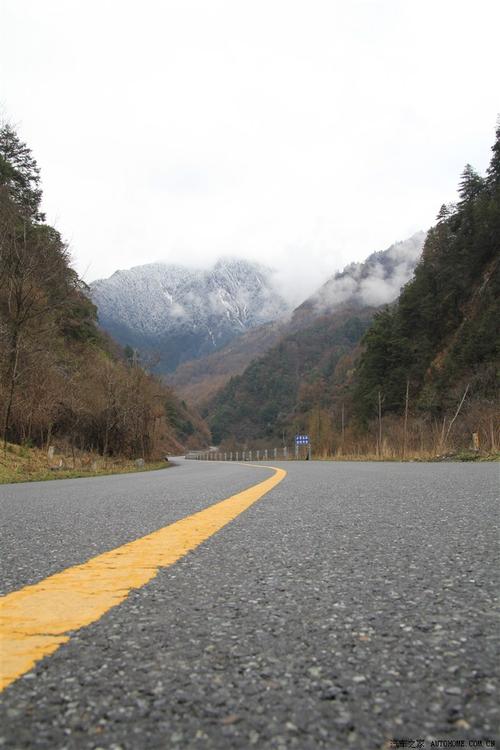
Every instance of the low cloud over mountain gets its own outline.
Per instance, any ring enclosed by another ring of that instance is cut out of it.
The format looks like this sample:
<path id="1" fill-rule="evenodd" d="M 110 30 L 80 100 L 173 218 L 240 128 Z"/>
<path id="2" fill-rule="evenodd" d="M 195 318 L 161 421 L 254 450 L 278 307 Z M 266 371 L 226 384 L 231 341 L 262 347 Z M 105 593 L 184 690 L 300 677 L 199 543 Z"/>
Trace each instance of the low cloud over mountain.
<path id="1" fill-rule="evenodd" d="M 373 253 L 363 262 L 350 264 L 334 275 L 298 309 L 307 308 L 318 314 L 331 312 L 343 306 L 377 306 L 395 301 L 401 289 L 410 279 L 421 254 L 426 235 L 424 231 L 419 231 L 406 240 L 394 244 L 386 250 Z"/>

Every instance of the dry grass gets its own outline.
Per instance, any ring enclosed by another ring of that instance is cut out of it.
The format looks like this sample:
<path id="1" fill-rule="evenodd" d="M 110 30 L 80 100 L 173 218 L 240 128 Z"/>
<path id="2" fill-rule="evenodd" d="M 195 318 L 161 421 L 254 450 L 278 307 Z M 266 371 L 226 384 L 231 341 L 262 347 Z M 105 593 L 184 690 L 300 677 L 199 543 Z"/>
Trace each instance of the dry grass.
<path id="1" fill-rule="evenodd" d="M 313 454 L 313 460 L 336 461 L 360 461 L 405 462 L 429 462 L 452 461 L 500 461 L 500 452 L 493 453 L 466 451 L 452 452 L 439 455 L 429 451 L 420 451 L 402 458 L 401 453 L 393 452 L 387 452 L 380 455 L 374 452 L 364 454 L 360 453 L 346 454 L 339 452 L 334 455 L 319 455 Z"/>
<path id="2" fill-rule="evenodd" d="M 173 465 L 163 461 L 148 462 L 141 466 L 137 466 L 133 460 L 121 458 L 109 458 L 105 461 L 103 457 L 95 454 L 81 453 L 75 456 L 56 453 L 53 458 L 49 459 L 46 452 L 39 449 L 8 443 L 6 452 L 0 448 L 0 484 L 19 482 L 38 481 L 127 473 L 154 470 L 168 468 Z"/>

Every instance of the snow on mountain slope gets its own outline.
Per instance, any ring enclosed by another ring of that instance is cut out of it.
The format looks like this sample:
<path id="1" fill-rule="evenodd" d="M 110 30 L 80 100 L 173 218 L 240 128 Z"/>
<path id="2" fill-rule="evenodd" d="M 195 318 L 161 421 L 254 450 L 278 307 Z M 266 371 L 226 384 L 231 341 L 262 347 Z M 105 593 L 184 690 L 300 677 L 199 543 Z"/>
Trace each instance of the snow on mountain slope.
<path id="1" fill-rule="evenodd" d="M 274 320 L 287 311 L 287 306 L 274 287 L 270 270 L 257 264 L 238 259 L 221 259 L 209 270 L 189 269 L 181 266 L 155 263 L 115 272 L 110 278 L 93 282 L 90 286 L 92 299 L 97 306 L 101 326 L 123 345 L 129 344 L 144 352 L 154 352 L 160 356 L 159 369 L 165 372 L 173 370 L 181 362 L 207 354 L 220 348 L 236 336 L 262 323 Z"/>

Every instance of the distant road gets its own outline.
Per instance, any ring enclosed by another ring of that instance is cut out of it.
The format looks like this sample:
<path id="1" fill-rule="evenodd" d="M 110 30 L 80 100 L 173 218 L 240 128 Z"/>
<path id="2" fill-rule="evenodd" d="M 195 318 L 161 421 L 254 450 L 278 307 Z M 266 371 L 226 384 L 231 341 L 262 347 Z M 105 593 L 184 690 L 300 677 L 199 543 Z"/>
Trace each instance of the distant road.
<path id="1" fill-rule="evenodd" d="M 179 460 L 175 469 L 150 473 L 1 486 L 0 499 L 3 527 L 1 560 L 5 612 L 20 619 L 2 631 L 19 640 L 19 661 L 53 638 L 53 652 L 3 690 L 0 717 L 0 747 L 135 750 L 139 748 L 384 748 L 396 747 L 395 740 L 422 740 L 428 749 L 433 739 L 500 742 L 498 659 L 499 612 L 493 608 L 498 586 L 498 464 L 437 464 L 277 462 L 278 474 L 270 467 Z"/>

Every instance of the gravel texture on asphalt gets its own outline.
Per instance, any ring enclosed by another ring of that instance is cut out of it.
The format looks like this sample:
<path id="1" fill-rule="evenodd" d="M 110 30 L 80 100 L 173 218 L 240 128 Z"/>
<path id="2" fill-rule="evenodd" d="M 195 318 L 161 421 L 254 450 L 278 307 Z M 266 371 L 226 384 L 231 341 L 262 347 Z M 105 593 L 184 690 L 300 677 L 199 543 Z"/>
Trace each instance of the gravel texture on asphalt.
<path id="1" fill-rule="evenodd" d="M 92 625 L 75 633 L 72 640 L 3 692 L 0 747 L 15 748 L 136 750 L 162 748 L 298 748 L 389 748 L 393 739 L 436 739 L 499 740 L 498 647 L 499 620 L 493 604 L 498 587 L 498 464 L 286 463 L 287 479 L 233 522 Z M 8 508 L 9 579 L 16 587 L 173 521 L 269 476 L 265 471 L 237 465 L 182 462 L 177 469 L 155 475 L 126 476 L 11 487 L 1 504 Z M 22 571 L 16 579 L 16 561 L 22 561 Z"/>
<path id="2" fill-rule="evenodd" d="M 3 529 L 2 536 L 0 595 L 40 580 L 69 566 L 81 563 L 98 554 L 115 548 L 174 522 L 265 479 L 274 472 L 264 467 L 258 472 L 252 467 L 239 465 L 232 472 L 218 462 L 185 462 L 181 458 L 177 465 L 165 470 L 108 476 L 20 484 L 0 485 L 0 508 Z M 180 464 L 191 468 L 180 472 Z"/>

